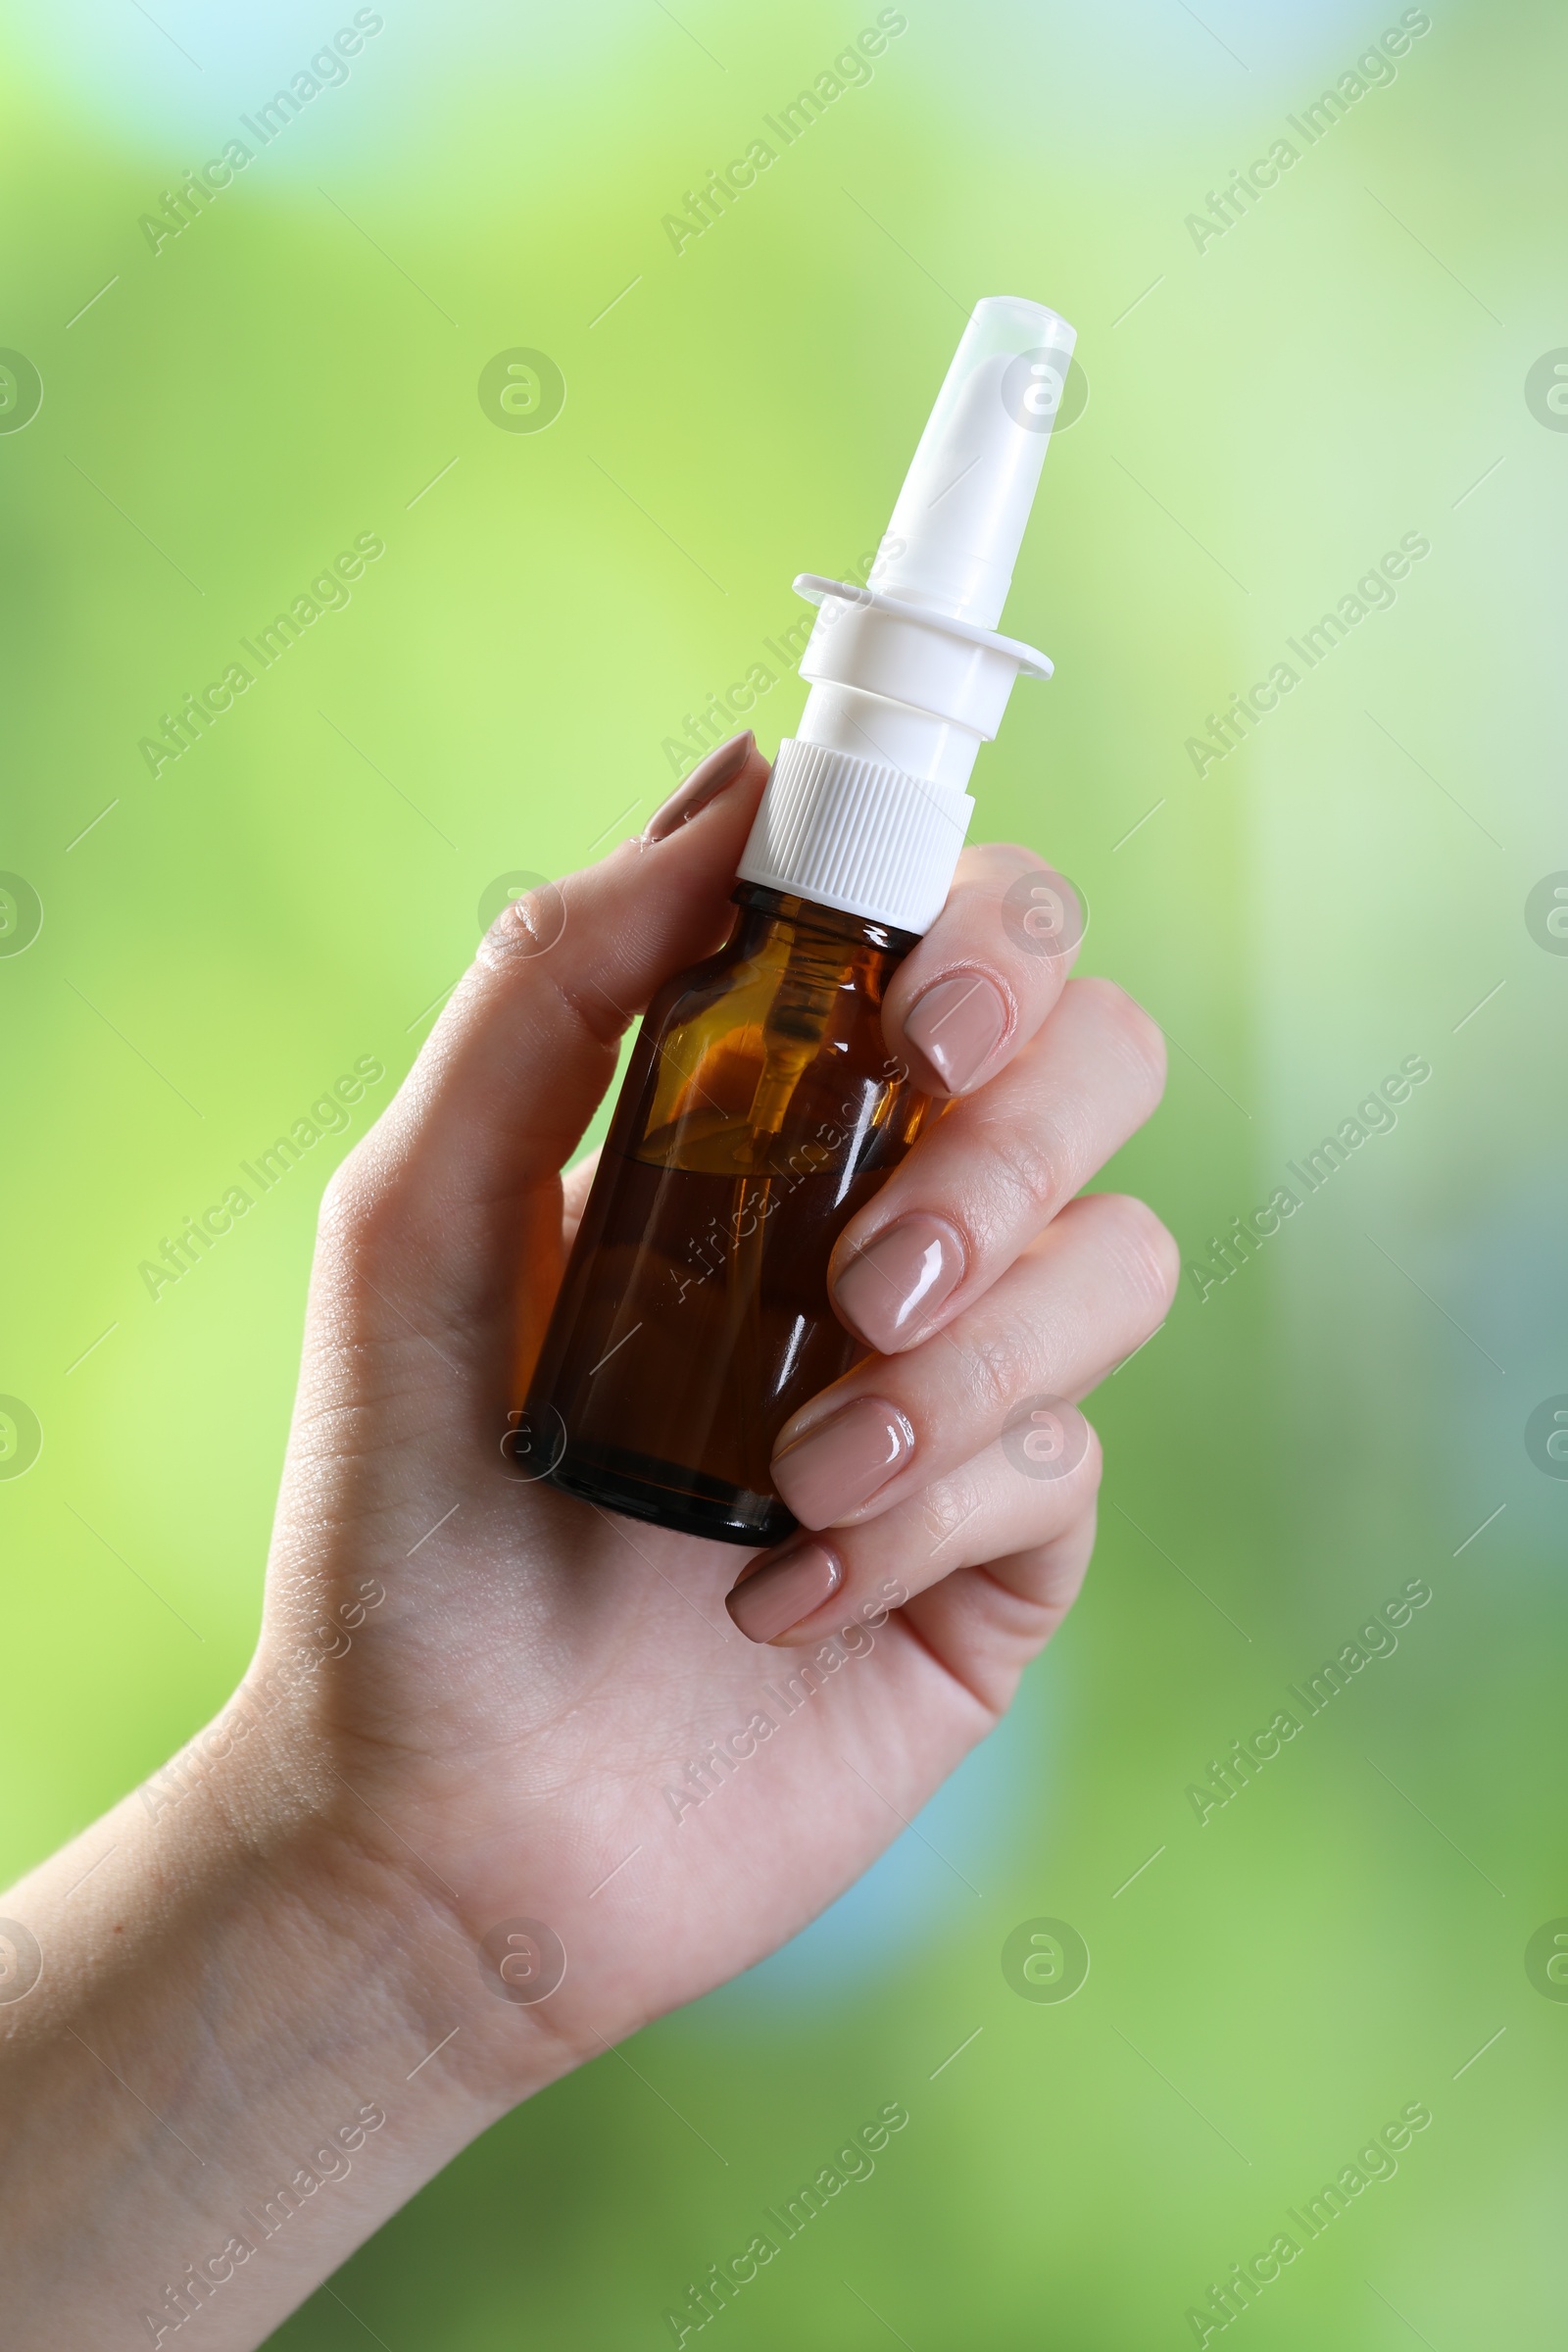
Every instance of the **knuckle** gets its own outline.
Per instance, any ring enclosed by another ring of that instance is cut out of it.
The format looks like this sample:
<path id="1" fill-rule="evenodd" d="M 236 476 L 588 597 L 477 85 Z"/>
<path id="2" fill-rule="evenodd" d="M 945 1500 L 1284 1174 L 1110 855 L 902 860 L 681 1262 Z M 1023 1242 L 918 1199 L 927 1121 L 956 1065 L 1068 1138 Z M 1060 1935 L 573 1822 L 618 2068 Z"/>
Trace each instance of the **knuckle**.
<path id="1" fill-rule="evenodd" d="M 1027 1561 L 1027 1595 L 1046 1621 L 1043 1630 L 1049 1634 L 1078 1600 L 1093 1551 L 1095 1510 L 1093 1500 L 1071 1530 L 1043 1544 Z"/>
<path id="2" fill-rule="evenodd" d="M 1038 1385 L 1040 1374 L 1040 1332 L 1020 1315 L 1007 1317 L 976 1339 L 969 1349 L 967 1370 L 971 1396 L 987 1419 L 1004 1413 Z"/>
<path id="3" fill-rule="evenodd" d="M 335 1242 L 345 1237 L 354 1220 L 363 1177 L 364 1143 L 355 1146 L 343 1158 L 328 1179 L 320 1198 L 318 1214 L 318 1236 L 324 1242 Z"/>
<path id="4" fill-rule="evenodd" d="M 1163 1318 L 1175 1296 L 1181 1273 L 1180 1250 L 1173 1236 L 1152 1209 L 1135 1196 L 1117 1194 L 1097 1196 L 1104 1204 L 1102 1213 L 1108 1223 L 1114 1249 L 1132 1282 Z"/>
<path id="5" fill-rule="evenodd" d="M 1041 1213 L 1054 1207 L 1067 1188 L 1064 1170 L 1065 1154 L 1058 1137 L 1032 1131 L 1022 1121 L 986 1120 L 982 1130 L 992 1170 L 1016 1207 Z"/>
<path id="6" fill-rule="evenodd" d="M 318 1243 L 348 1264 L 361 1268 L 379 1259 L 397 1240 L 404 1224 L 404 1195 L 373 1131 L 347 1154 L 330 1178 L 322 1194 L 318 1220 Z"/>
<path id="7" fill-rule="evenodd" d="M 566 927 L 567 906 L 564 892 L 555 882 L 536 876 L 533 886 L 507 903 L 493 920 L 481 941 L 475 961 L 487 970 L 500 971 L 548 953 L 559 942 Z"/>
<path id="8" fill-rule="evenodd" d="M 1006 869 L 1009 879 L 1020 871 L 1049 871 L 1048 862 L 1034 848 L 1013 841 L 984 845 L 980 853 L 984 859 Z"/>
<path id="9" fill-rule="evenodd" d="M 966 1468 L 952 1473 L 928 1487 L 919 1498 L 919 1517 L 930 1538 L 934 1561 L 960 1529 L 974 1520 L 986 1500 L 975 1476 Z M 956 1564 L 956 1552 L 942 1565 L 945 1571 Z"/>
<path id="10" fill-rule="evenodd" d="M 482 937 L 475 952 L 474 962 L 487 972 L 503 972 L 524 958 L 532 948 L 533 936 L 527 921 L 527 910 L 523 900 L 519 899 L 509 903 L 493 920 Z"/>
<path id="11" fill-rule="evenodd" d="M 1102 976 L 1088 976 L 1070 983 L 1075 992 L 1087 992 L 1113 1030 L 1120 1048 L 1143 1071 L 1151 1081 L 1153 1101 L 1157 1101 L 1164 1088 L 1167 1058 L 1164 1032 L 1141 1004 L 1120 984 Z"/>
<path id="12" fill-rule="evenodd" d="M 968 845 L 963 852 L 959 868 L 962 886 L 972 886 L 981 890 L 1010 883 L 1022 872 L 1048 870 L 1047 861 L 1039 853 L 1025 845 L 1013 842 L 993 842 Z"/>

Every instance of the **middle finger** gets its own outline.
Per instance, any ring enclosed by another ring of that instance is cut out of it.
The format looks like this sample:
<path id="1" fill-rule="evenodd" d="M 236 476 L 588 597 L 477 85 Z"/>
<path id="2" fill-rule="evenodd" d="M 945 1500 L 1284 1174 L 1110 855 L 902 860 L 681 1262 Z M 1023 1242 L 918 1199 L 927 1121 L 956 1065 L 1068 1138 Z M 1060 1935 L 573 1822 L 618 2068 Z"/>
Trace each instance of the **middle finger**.
<path id="1" fill-rule="evenodd" d="M 786 1422 L 772 1459 L 772 1478 L 790 1510 L 808 1528 L 848 1525 L 874 1514 L 975 1455 L 999 1437 L 1015 1411 L 1044 1396 L 1081 1396 L 1115 1363 L 1143 1343 L 1163 1321 L 1180 1272 L 1176 1244 L 1150 1209 L 1126 1195 L 1096 1194 L 1071 1200 L 1014 1265 L 951 1326 L 903 1354 L 866 1359 Z"/>
<path id="2" fill-rule="evenodd" d="M 973 1305 L 1043 1228 L 1154 1110 L 1164 1082 L 1164 1041 L 1154 1022 L 1114 983 L 1093 978 L 1070 981 L 1037 1039 L 989 1084 L 943 1112 L 839 1239 L 830 1269 L 829 1290 L 838 1315 L 856 1335 L 884 1355 L 903 1351 Z"/>

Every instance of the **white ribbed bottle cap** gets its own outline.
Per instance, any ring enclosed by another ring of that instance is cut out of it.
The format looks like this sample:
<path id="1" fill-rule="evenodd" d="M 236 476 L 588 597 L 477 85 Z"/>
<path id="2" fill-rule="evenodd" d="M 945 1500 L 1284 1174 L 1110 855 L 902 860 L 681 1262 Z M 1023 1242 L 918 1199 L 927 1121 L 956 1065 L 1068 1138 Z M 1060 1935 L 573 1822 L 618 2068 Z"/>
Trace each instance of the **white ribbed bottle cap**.
<path id="1" fill-rule="evenodd" d="M 1049 676 L 1051 662 L 1033 648 L 995 634 L 1065 383 L 1075 332 L 1056 313 L 1022 299 L 997 296 L 977 304 L 912 461 L 867 589 L 802 574 L 796 588 L 821 608 L 800 668 L 812 687 L 796 736 L 783 742 L 740 866 L 738 878 L 913 933 L 927 930 L 945 900 L 974 806 L 965 789 L 979 745 L 995 735 L 1017 672 Z"/>
<path id="2" fill-rule="evenodd" d="M 975 803 L 962 790 L 913 778 L 894 765 L 793 738 L 784 739 L 739 869 L 739 878 L 893 927 L 918 933 L 930 928 L 946 898 Z"/>

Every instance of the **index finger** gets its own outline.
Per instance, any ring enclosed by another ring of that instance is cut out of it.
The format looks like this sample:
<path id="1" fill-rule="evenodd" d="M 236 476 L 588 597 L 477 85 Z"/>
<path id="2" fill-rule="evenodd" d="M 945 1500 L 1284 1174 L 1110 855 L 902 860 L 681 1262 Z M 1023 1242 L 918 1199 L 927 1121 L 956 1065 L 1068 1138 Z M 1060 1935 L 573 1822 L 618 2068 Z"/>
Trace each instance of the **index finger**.
<path id="1" fill-rule="evenodd" d="M 886 995 L 882 1021 L 893 1052 L 902 1053 L 919 1089 L 940 1097 L 965 1095 L 1004 1066 L 1038 1031 L 1058 998 L 1084 932 L 1085 912 L 1072 885 L 1033 851 L 1017 845 L 996 844 L 967 848 L 960 858 L 953 889 L 937 921 L 900 965 Z"/>

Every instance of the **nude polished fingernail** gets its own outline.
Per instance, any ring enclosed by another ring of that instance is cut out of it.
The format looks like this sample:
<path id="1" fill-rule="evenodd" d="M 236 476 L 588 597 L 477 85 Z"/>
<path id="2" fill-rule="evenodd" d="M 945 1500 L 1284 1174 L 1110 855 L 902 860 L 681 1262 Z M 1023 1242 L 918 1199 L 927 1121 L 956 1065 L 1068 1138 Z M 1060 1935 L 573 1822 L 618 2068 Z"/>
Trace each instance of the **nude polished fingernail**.
<path id="1" fill-rule="evenodd" d="M 937 1218 L 924 1213 L 906 1216 L 885 1230 L 849 1260 L 832 1285 L 833 1299 L 841 1316 L 880 1353 L 897 1351 L 956 1289 L 965 1270 L 964 1250 L 956 1231 Z"/>
<path id="2" fill-rule="evenodd" d="M 772 1457 L 772 1479 L 790 1510 L 807 1528 L 825 1528 L 869 1501 L 914 1453 L 914 1434 L 904 1414 L 881 1397 L 860 1397 L 840 1409 Z"/>
<path id="3" fill-rule="evenodd" d="M 711 751 L 650 819 L 642 837 L 651 844 L 662 841 L 706 808 L 738 777 L 755 744 L 754 732 L 747 730 Z"/>
<path id="4" fill-rule="evenodd" d="M 952 1094 L 961 1093 L 973 1081 L 1001 1040 L 1007 1025 L 1007 1008 L 994 985 L 974 974 L 959 974 L 937 982 L 920 997 L 904 1022 L 905 1037 L 915 1046 Z"/>
<path id="5" fill-rule="evenodd" d="M 768 1642 L 793 1628 L 830 1597 L 844 1580 L 842 1566 L 834 1554 L 819 1543 L 808 1542 L 785 1551 L 745 1576 L 727 1597 L 726 1606 L 736 1627 L 753 1642 Z"/>

